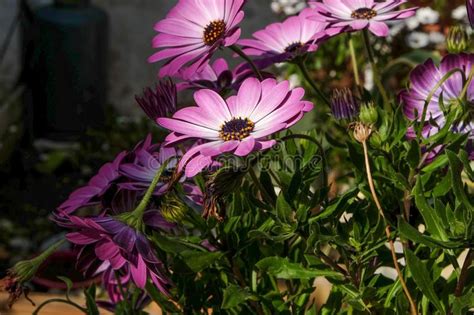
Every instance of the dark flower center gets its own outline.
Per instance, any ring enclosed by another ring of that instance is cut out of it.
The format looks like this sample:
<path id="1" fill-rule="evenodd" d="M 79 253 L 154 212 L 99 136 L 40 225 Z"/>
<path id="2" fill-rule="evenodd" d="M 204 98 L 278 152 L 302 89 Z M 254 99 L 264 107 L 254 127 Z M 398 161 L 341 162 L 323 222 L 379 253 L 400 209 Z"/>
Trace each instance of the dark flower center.
<path id="1" fill-rule="evenodd" d="M 218 20 L 210 23 L 206 26 L 204 31 L 203 40 L 206 45 L 211 46 L 223 37 L 224 33 L 225 35 L 226 26 L 225 22 L 222 20 Z"/>
<path id="2" fill-rule="evenodd" d="M 294 52 L 303 47 L 303 44 L 300 42 L 296 42 L 289 45 L 289 46 L 285 48 L 285 52 L 289 52 L 290 53 Z"/>
<path id="3" fill-rule="evenodd" d="M 360 8 L 351 13 L 351 17 L 355 19 L 365 19 L 369 20 L 377 16 L 377 12 L 375 10 L 368 8 Z"/>
<path id="4" fill-rule="evenodd" d="M 249 136 L 254 129 L 255 124 L 247 118 L 240 118 L 242 117 L 237 118 L 233 117 L 230 121 L 226 121 L 221 127 L 220 133 L 219 135 L 221 139 L 225 141 L 236 140 L 241 140 Z"/>

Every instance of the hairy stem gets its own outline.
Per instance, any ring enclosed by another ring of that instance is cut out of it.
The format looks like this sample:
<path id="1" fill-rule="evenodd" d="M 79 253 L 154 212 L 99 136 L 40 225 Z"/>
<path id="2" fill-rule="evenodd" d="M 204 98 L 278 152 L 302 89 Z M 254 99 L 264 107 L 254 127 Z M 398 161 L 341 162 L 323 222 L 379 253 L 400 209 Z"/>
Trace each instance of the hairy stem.
<path id="1" fill-rule="evenodd" d="M 249 64 L 253 71 L 260 81 L 263 81 L 263 77 L 260 71 L 253 61 L 252 61 L 250 57 L 245 54 L 238 46 L 234 45 L 230 46 L 231 51 L 232 50 Z"/>
<path id="2" fill-rule="evenodd" d="M 379 199 L 376 193 L 369 160 L 367 143 L 365 139 L 362 143 L 364 152 L 365 162 L 367 177 L 372 197 L 380 214 L 384 221 L 386 226 L 385 231 L 389 245 L 393 262 L 399 278 L 401 284 L 405 294 L 409 302 L 412 315 L 418 314 L 416 304 L 409 291 L 399 266 L 396 254 L 395 249 L 394 243 L 391 237 L 390 227 L 385 216 L 384 212 Z"/>

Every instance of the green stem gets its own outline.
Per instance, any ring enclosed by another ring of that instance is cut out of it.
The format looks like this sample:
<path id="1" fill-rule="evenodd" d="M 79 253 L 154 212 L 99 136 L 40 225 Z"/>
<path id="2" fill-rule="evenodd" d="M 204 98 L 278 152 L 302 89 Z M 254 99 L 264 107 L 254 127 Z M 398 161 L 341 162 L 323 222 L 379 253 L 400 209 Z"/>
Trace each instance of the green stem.
<path id="1" fill-rule="evenodd" d="M 253 71 L 260 81 L 263 81 L 263 77 L 260 71 L 253 61 L 237 46 L 235 45 L 233 45 L 229 47 L 232 50 L 249 64 Z"/>
<path id="2" fill-rule="evenodd" d="M 88 314 L 88 310 L 75 303 L 74 302 L 63 299 L 55 298 L 57 299 L 51 299 L 46 301 L 39 305 L 36 309 L 32 314 L 33 315 L 38 315 L 41 309 L 47 305 L 51 303 L 62 303 L 67 304 L 74 307 L 78 309 L 85 314 Z"/>
<path id="3" fill-rule="evenodd" d="M 66 242 L 66 239 L 62 239 L 52 245 L 46 250 L 38 256 L 33 259 L 36 260 L 39 262 L 40 265 L 42 263 L 52 254 L 60 247 Z"/>
<path id="4" fill-rule="evenodd" d="M 274 203 L 270 195 L 265 188 L 261 183 L 258 178 L 253 167 L 249 167 L 249 173 L 254 183 L 260 191 L 262 194 L 262 195 L 266 202 L 267 202 L 271 205 Z"/>
<path id="5" fill-rule="evenodd" d="M 378 70 L 370 43 L 369 34 L 367 30 L 366 29 L 362 31 L 364 42 L 369 60 L 372 68 L 374 79 L 374 81 L 383 99 L 384 104 L 386 109 L 391 110 L 390 105 L 390 103 L 387 92 L 384 87 L 381 80 L 379 71 Z"/>
<path id="6" fill-rule="evenodd" d="M 144 196 L 137 207 L 133 212 L 133 215 L 141 222 L 144 213 L 156 188 L 157 184 L 158 184 L 162 174 L 166 168 L 168 164 L 168 161 L 165 161 L 155 175 L 153 179 Z"/>
<path id="7" fill-rule="evenodd" d="M 301 60 L 300 60 L 296 62 L 304 77 L 307 82 L 313 89 L 319 98 L 330 107 L 331 103 L 330 102 L 315 83 L 308 71 L 303 61 Z"/>
<path id="8" fill-rule="evenodd" d="M 355 82 L 357 86 L 361 89 L 362 89 L 361 85 L 359 72 L 356 54 L 353 41 L 354 41 L 352 36 L 349 33 L 349 46 L 351 57 L 354 75 Z"/>

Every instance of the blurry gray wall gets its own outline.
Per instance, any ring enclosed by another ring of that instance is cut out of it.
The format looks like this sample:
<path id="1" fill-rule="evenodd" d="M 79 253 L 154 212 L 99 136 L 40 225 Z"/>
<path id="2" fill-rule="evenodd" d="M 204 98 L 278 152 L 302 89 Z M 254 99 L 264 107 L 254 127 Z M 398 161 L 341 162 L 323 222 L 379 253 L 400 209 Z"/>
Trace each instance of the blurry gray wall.
<path id="1" fill-rule="evenodd" d="M 106 10 L 109 15 L 111 31 L 109 61 L 109 103 L 113 104 L 122 115 L 137 115 L 139 112 L 134 102 L 134 95 L 140 93 L 144 87 L 152 84 L 156 79 L 156 74 L 159 66 L 155 64 L 148 64 L 145 59 L 153 53 L 151 42 L 154 35 L 153 25 L 159 20 L 164 17 L 169 10 L 178 0 L 91 0 L 94 4 Z M 270 8 L 270 0 L 250 0 L 246 6 L 246 18 L 242 24 L 243 30 L 243 36 L 249 36 L 255 31 L 272 21 L 277 19 Z M 0 84 L 14 81 L 19 70 L 19 33 L 18 28 L 5 60 L 0 67 Z M 16 13 L 17 0 L 0 0 L 0 44 L 5 38 L 8 28 Z M 52 0 L 29 0 L 34 5 L 42 5 Z"/>

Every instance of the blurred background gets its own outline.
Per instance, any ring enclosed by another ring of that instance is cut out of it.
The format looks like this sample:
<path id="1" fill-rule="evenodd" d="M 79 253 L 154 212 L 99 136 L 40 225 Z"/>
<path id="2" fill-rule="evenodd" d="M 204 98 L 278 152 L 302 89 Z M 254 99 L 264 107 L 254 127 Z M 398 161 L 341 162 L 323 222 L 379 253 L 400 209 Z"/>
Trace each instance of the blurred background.
<path id="1" fill-rule="evenodd" d="M 129 149 L 152 131 L 158 140 L 160 131 L 145 119 L 133 97 L 157 81 L 158 64 L 148 64 L 146 60 L 153 52 L 151 41 L 154 35 L 153 25 L 165 15 L 177 0 L 0 0 L 0 278 L 4 277 L 6 269 L 17 261 L 32 256 L 60 236 L 61 231 L 50 222 L 49 215 L 75 188 L 84 183 L 106 162 L 113 159 L 118 152 Z M 448 26 L 466 21 L 465 0 L 412 0 L 410 4 L 424 6 L 414 18 L 391 26 L 391 38 L 374 46 L 388 58 L 402 56 L 410 62 L 392 66 L 389 71 L 409 71 L 410 64 L 420 63 L 428 57 L 438 58 L 443 50 Z M 329 93 L 333 87 L 352 86 L 351 71 L 329 71 L 350 69 L 346 37 L 333 39 L 309 60 L 313 75 Z M 294 14 L 306 6 L 303 0 L 255 0 L 247 2 L 242 37 L 249 37 L 254 32 L 268 24 Z M 36 289 L 59 289 L 65 286 L 55 278 L 59 273 L 79 283 L 82 276 L 73 272 L 75 257 L 65 250 L 52 259 L 47 270 L 43 270 L 35 281 Z M 319 109 L 304 124 L 310 127 L 318 126 L 320 132 L 328 132 L 327 109 Z M 295 84 L 301 84 L 292 66 L 279 69 L 281 73 Z M 190 95 L 178 97 L 182 104 L 190 103 Z M 372 83 L 368 70 L 364 82 L 369 89 Z M 394 82 L 396 87 L 404 82 Z"/>

